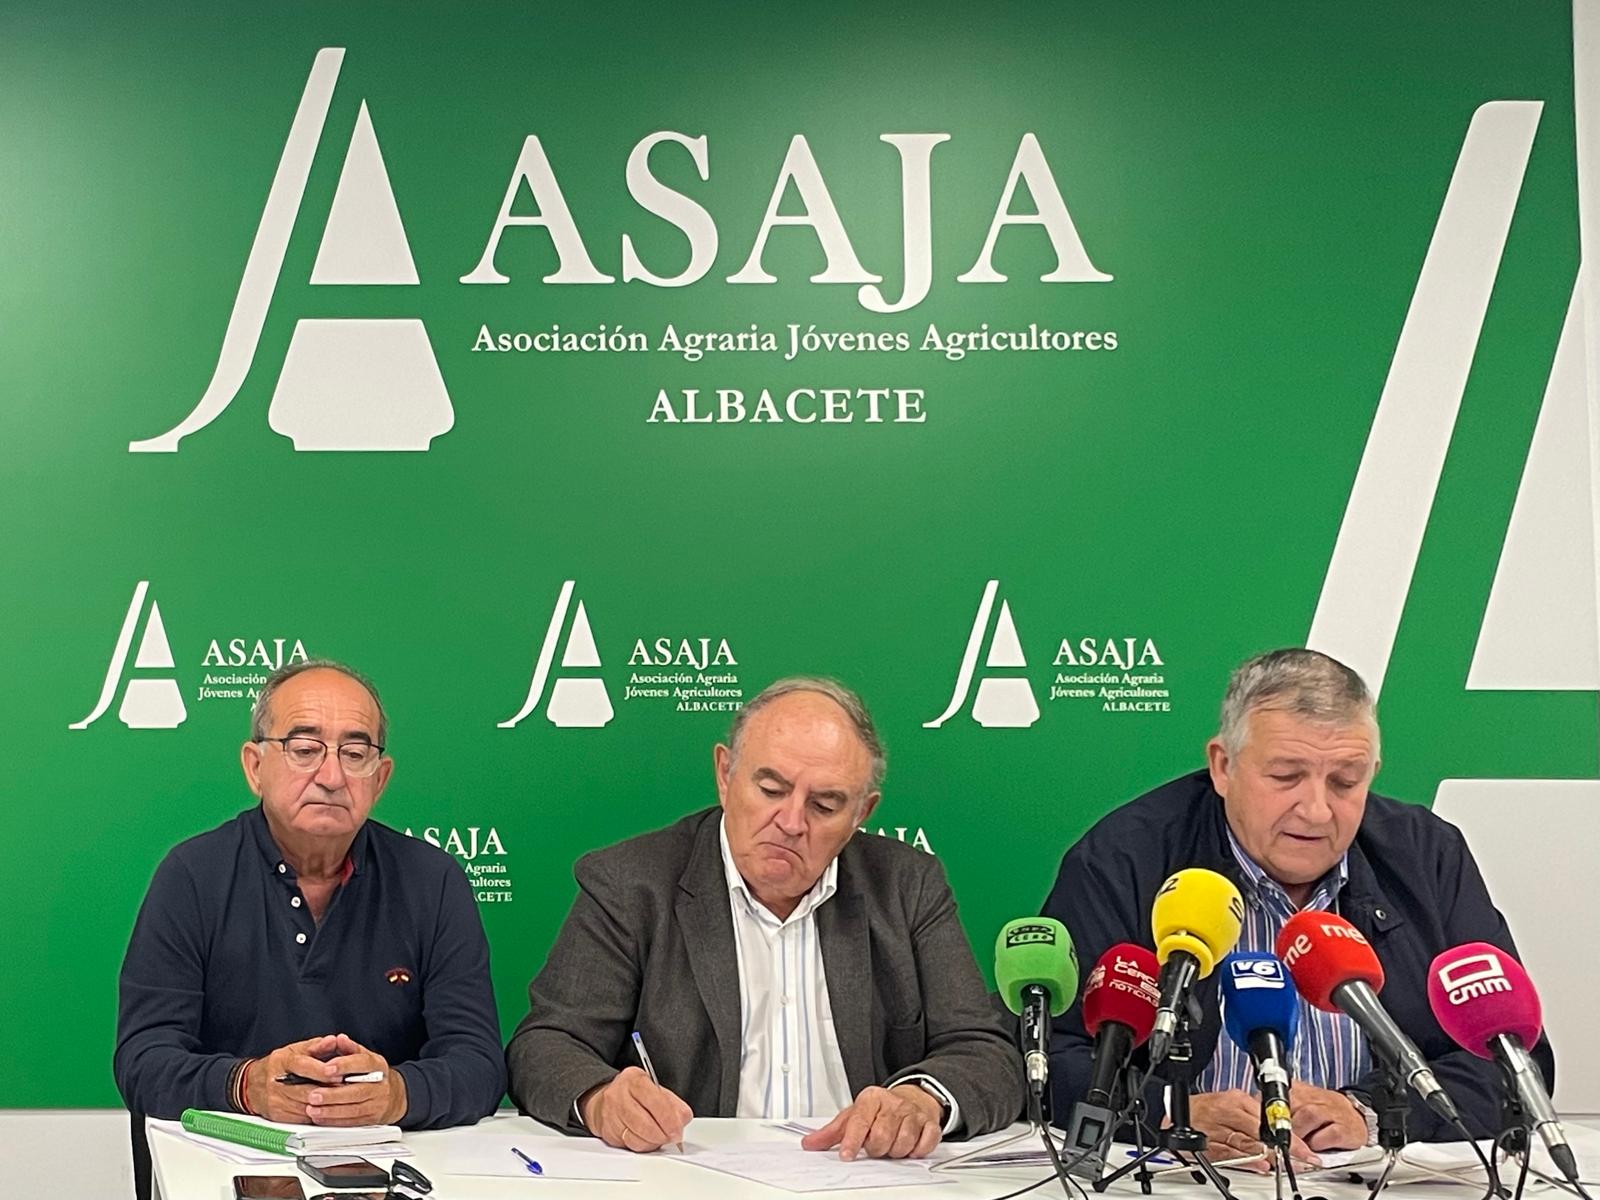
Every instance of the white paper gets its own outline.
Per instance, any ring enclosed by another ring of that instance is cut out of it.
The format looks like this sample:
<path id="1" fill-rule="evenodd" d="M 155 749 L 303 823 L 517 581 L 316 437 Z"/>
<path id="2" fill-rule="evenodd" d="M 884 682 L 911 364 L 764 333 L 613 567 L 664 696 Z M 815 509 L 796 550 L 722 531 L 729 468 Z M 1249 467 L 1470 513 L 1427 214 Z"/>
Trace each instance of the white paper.
<path id="1" fill-rule="evenodd" d="M 999 1166 L 1050 1166 L 1050 1160 L 1036 1131 L 1028 1130 L 1026 1136 L 1018 1137 L 1027 1128 L 1019 1123 L 1002 1130 L 964 1141 L 941 1141 L 927 1157 L 913 1161 L 929 1168 L 956 1158 L 966 1159 L 957 1168 L 991 1168 Z M 804 1136 L 828 1124 L 827 1119 L 802 1117 L 768 1124 L 770 1128 Z"/>
<path id="2" fill-rule="evenodd" d="M 426 1175 L 594 1180 L 632 1182 L 642 1178 L 634 1155 L 624 1150 L 615 1150 L 587 1139 L 558 1138 L 465 1128 L 451 1131 L 448 1138 L 427 1143 L 416 1156 L 416 1164 Z M 513 1146 L 541 1165 L 542 1173 L 536 1177 L 514 1152 Z"/>
<path id="3" fill-rule="evenodd" d="M 1311 1174 L 1320 1171 L 1345 1171 L 1380 1163 L 1384 1160 L 1387 1153 L 1377 1146 L 1368 1146 L 1351 1150 L 1339 1151 L 1318 1151 L 1317 1156 L 1321 1163 L 1319 1168 L 1297 1167 L 1297 1174 Z"/>
<path id="4" fill-rule="evenodd" d="M 851 1162 L 841 1161 L 836 1151 L 806 1151 L 790 1140 L 725 1144 L 715 1148 L 687 1143 L 682 1162 L 794 1192 L 809 1192 L 863 1188 L 919 1187 L 956 1182 L 947 1176 L 929 1173 L 923 1161 L 861 1158 Z"/>

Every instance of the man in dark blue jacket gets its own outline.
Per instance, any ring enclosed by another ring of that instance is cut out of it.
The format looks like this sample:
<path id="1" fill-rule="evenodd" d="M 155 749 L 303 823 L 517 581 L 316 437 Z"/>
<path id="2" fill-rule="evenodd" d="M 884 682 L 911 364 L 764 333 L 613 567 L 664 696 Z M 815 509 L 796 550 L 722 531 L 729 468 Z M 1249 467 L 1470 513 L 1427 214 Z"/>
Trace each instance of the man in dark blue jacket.
<path id="1" fill-rule="evenodd" d="M 1150 945 L 1150 913 L 1157 888 L 1175 870 L 1204 867 L 1233 879 L 1246 901 L 1239 949 L 1271 951 L 1284 922 L 1300 909 L 1335 911 L 1354 924 L 1371 943 L 1386 972 L 1383 1005 L 1431 1063 L 1477 1137 L 1500 1131 L 1500 1084 L 1494 1064 L 1457 1047 L 1434 1019 L 1427 997 L 1427 968 L 1436 954 L 1461 943 L 1484 940 L 1516 953 L 1506 922 L 1494 906 L 1460 831 L 1427 810 L 1369 792 L 1381 750 L 1373 698 L 1355 671 L 1315 651 L 1288 648 L 1254 657 L 1235 670 L 1223 702 L 1220 733 L 1207 744 L 1208 768 L 1173 780 L 1106 815 L 1067 852 L 1043 912 L 1065 923 L 1086 966 L 1117 942 Z M 1301 1157 L 1366 1145 L 1374 1137 L 1373 1089 L 1380 1075 L 1365 1037 L 1351 1019 L 1302 1003 L 1293 1064 L 1294 1151 Z M 1195 988 L 1204 1018 L 1192 1033 L 1193 1125 L 1208 1134 L 1216 1157 L 1259 1152 L 1260 1105 L 1248 1056 L 1221 1033 L 1215 972 Z M 1055 1027 L 1051 1059 L 1055 1111 L 1062 1124 L 1087 1087 L 1093 1048 L 1076 1004 Z M 1450 1140 L 1460 1135 L 1414 1098 L 1407 1116 L 1412 1140 Z M 1154 1079 L 1146 1089 L 1146 1103 L 1157 1120 L 1163 1115 L 1163 1079 Z M 1553 1083 L 1553 1056 L 1545 1038 L 1533 1051 L 1548 1084 Z"/>
<path id="2" fill-rule="evenodd" d="M 122 969 L 114 1074 L 137 1125 L 133 1131 L 136 1184 L 145 1195 L 147 1168 L 137 1114 L 176 1119 L 185 1107 L 241 1111 L 281 1122 L 344 1125 L 395 1123 L 409 1129 L 472 1123 L 496 1109 L 506 1082 L 486 939 L 464 871 L 447 853 L 368 819 L 394 765 L 384 751 L 388 725 L 374 688 L 358 674 L 336 663 L 302 662 L 280 669 L 263 687 L 242 754 L 244 773 L 260 804 L 173 849 L 158 867 L 135 925 Z"/>

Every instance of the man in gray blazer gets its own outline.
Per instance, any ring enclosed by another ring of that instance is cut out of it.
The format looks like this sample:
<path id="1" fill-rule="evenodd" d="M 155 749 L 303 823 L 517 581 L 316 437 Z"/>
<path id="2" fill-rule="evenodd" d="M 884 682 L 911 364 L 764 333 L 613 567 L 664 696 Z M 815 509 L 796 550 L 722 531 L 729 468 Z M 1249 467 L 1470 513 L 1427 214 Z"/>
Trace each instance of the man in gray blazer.
<path id="1" fill-rule="evenodd" d="M 543 968 L 529 987 L 530 1009 L 507 1046 L 511 1096 L 520 1109 L 549 1124 L 640 1152 L 679 1142 L 692 1115 L 832 1119 L 802 1142 L 809 1149 L 898 1157 L 927 1155 L 943 1137 L 980 1135 L 1016 1120 L 1025 1098 L 1022 1065 L 1005 1022 L 990 1002 L 939 861 L 894 840 L 853 836 L 877 804 L 885 754 L 869 716 L 857 696 L 830 680 L 799 678 L 775 682 L 742 708 L 714 759 L 719 805 L 582 858 L 574 869 L 580 891 Z M 637 1041 L 646 1046 L 659 1083 L 643 1067 Z"/>

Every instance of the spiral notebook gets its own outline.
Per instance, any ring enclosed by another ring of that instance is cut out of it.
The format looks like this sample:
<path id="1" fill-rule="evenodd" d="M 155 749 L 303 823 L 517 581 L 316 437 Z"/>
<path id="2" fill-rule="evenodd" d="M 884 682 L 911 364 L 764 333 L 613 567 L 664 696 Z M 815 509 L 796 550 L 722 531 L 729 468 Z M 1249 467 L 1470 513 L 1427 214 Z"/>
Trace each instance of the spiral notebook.
<path id="1" fill-rule="evenodd" d="M 360 1150 L 400 1141 L 402 1136 L 398 1127 L 391 1125 L 347 1127 L 328 1127 L 305 1125 L 280 1125 L 236 1114 L 227 1114 L 187 1108 L 181 1115 L 180 1125 L 188 1133 L 241 1145 L 256 1150 L 291 1156 L 309 1153 L 328 1153 Z"/>

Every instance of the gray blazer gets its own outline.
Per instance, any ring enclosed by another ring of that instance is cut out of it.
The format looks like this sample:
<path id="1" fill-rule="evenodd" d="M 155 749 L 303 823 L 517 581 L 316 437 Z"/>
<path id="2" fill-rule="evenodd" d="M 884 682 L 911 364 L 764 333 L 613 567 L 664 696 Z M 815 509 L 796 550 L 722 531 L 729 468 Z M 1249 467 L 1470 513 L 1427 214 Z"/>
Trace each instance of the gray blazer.
<path id="1" fill-rule="evenodd" d="M 548 1124 L 578 1134 L 573 1108 L 577 1097 L 636 1062 L 629 1035 L 639 1029 L 662 1083 L 702 1116 L 736 1116 L 741 1055 L 739 982 L 730 903 L 719 842 L 720 809 L 713 806 L 666 827 L 581 857 L 574 866 L 579 892 L 539 975 L 529 985 L 530 1010 L 508 1042 L 509 1094 L 519 1109 Z M 842 1061 L 853 1094 L 916 1072 L 934 1076 L 959 1102 L 965 1135 L 982 1134 L 1014 1121 L 1024 1105 L 1025 1084 L 1020 1055 L 981 978 L 941 865 L 936 858 L 881 836 L 856 835 L 840 853 L 836 893 L 814 913 Z"/>

